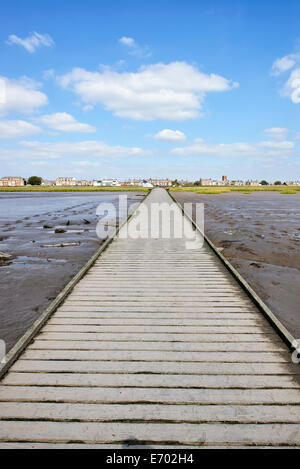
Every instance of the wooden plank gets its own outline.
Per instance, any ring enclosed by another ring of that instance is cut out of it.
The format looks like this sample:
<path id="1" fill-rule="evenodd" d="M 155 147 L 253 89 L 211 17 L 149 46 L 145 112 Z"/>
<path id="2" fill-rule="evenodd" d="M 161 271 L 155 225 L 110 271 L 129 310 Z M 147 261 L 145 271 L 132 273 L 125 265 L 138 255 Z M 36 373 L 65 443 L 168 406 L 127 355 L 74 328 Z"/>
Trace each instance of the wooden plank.
<path id="1" fill-rule="evenodd" d="M 178 313 L 183 314 L 192 313 L 196 314 L 201 313 L 227 313 L 225 312 L 232 313 L 236 312 L 241 313 L 241 312 L 248 313 L 254 313 L 258 315 L 257 311 L 252 308 L 236 306 L 217 306 L 202 306 L 192 310 L 193 311 L 186 311 L 186 309 L 182 309 L 178 311 L 174 311 L 174 308 L 162 312 L 164 314 Z M 118 312 L 127 313 L 155 313 L 152 307 L 149 311 L 145 311 L 145 308 L 139 310 L 133 311 L 124 311 L 124 308 L 115 309 L 114 311 L 103 311 L 102 307 L 98 305 L 94 306 L 80 305 L 75 305 L 69 306 L 64 304 L 63 306 L 59 308 L 59 312 L 69 311 L 76 312 L 87 312 L 112 313 L 120 313 Z M 157 309 L 156 313 L 162 313 Z"/>
<path id="2" fill-rule="evenodd" d="M 148 286 L 138 288 L 133 286 L 128 286 L 128 288 L 119 286 L 114 288 L 112 287 L 108 287 L 104 289 L 101 283 L 98 285 L 88 284 L 75 290 L 79 295 L 93 293 L 100 297 L 105 297 L 109 296 L 113 297 L 118 296 L 135 296 L 141 298 L 149 296 L 151 297 L 167 297 L 171 295 L 177 298 L 181 298 L 192 297 L 199 294 L 203 295 L 204 294 L 216 295 L 216 297 L 221 296 L 225 293 L 234 295 L 240 292 L 229 287 L 223 287 L 209 286 L 205 287 L 201 286 L 192 288 L 187 287 L 185 288 L 177 288 L 175 293 L 173 288 L 160 286 L 159 288 L 146 287 Z"/>
<path id="3" fill-rule="evenodd" d="M 73 421 L 95 422 L 132 421 L 168 422 L 227 423 L 300 423 L 300 410 L 299 406 L 257 405 L 246 406 L 210 405 L 191 405 L 187 406 L 179 405 L 151 405 L 131 404 L 123 405 L 115 404 L 112 411 L 112 406 L 103 404 L 35 403 L 6 402 L 0 404 L 0 419 L 36 420 Z"/>
<path id="4" fill-rule="evenodd" d="M 125 333 L 120 336 L 113 333 L 73 332 L 67 332 L 63 330 L 52 332 L 48 332 L 43 329 L 43 332 L 36 338 L 40 339 L 67 340 L 99 341 L 124 342 L 124 341 L 137 343 L 152 342 L 163 342 L 181 344 L 179 343 L 194 344 L 215 344 L 220 347 L 222 343 L 238 343 L 242 342 L 246 344 L 253 342 L 260 344 L 279 344 L 284 347 L 284 351 L 288 349 L 276 335 L 259 333 L 255 334 L 255 333 L 242 334 L 236 333 L 224 334 L 220 333 L 188 334 L 159 333 L 142 335 L 138 333 Z"/>
<path id="5" fill-rule="evenodd" d="M 7 441 L 25 442 L 29 441 L 42 442 L 75 442 L 82 441 L 86 443 L 122 443 L 136 439 L 144 443 L 157 444 L 165 443 L 188 444 L 199 446 L 214 444 L 220 444 L 261 445 L 300 445 L 300 429 L 298 424 L 267 424 L 261 425 L 251 424 L 245 425 L 237 424 L 229 426 L 225 424 L 205 424 L 175 423 L 171 424 L 151 423 L 137 423 L 131 424 L 125 423 L 65 422 L 47 422 L 8 421 L 0 423 L 0 439 Z"/>
<path id="6" fill-rule="evenodd" d="M 138 325 L 163 326 L 167 325 L 168 326 L 253 326 L 266 325 L 265 321 L 260 318 L 248 319 L 198 319 L 178 318 L 174 319 L 168 318 L 161 318 L 157 317 L 148 319 L 143 317 L 139 318 L 119 318 L 113 319 L 99 318 L 63 317 L 63 318 L 54 316 L 50 321 L 49 319 L 48 324 L 55 325 L 102 325 L 133 326 Z"/>
<path id="7" fill-rule="evenodd" d="M 220 293 L 224 292 L 237 293 L 243 295 L 243 293 L 237 288 L 228 283 L 228 284 L 218 286 L 211 283 L 207 284 L 200 284 L 196 286 L 194 284 L 190 286 L 185 284 L 177 287 L 176 291 L 170 286 L 162 284 L 159 288 L 152 289 L 154 294 L 156 292 L 161 294 L 166 293 L 170 293 L 180 295 L 185 295 L 193 293 L 195 294 L 203 292 L 207 292 Z M 127 291 L 122 285 L 116 285 L 112 284 L 103 290 L 101 282 L 94 281 L 90 280 L 90 281 L 84 283 L 80 283 L 76 289 L 76 292 L 85 291 L 97 291 L 99 295 L 107 295 L 107 291 L 112 294 L 120 292 Z M 151 289 L 151 285 L 150 287 L 146 285 L 143 287 L 138 288 L 134 283 L 129 286 L 129 291 L 133 292 L 142 293 L 147 292 Z"/>
<path id="8" fill-rule="evenodd" d="M 229 297 L 216 297 L 212 296 L 211 298 L 200 298 L 196 301 L 187 302 L 183 300 L 160 300 L 152 302 L 153 304 L 149 309 L 157 310 L 169 308 L 184 308 L 188 311 L 194 311 L 199 306 L 207 305 L 208 306 L 230 306 L 230 305 L 243 307 L 246 304 L 241 299 L 237 298 L 233 300 Z M 112 308 L 113 312 L 117 308 L 122 309 L 122 307 L 131 308 L 129 307 L 140 308 L 147 311 L 150 307 L 145 307 L 146 302 L 130 300 L 131 301 L 124 301 L 120 298 L 112 298 L 111 301 L 106 302 L 99 299 L 87 296 L 80 297 L 80 299 L 72 296 L 63 303 L 67 306 L 76 304 L 81 305 L 98 305 L 104 308 Z"/>
<path id="9" fill-rule="evenodd" d="M 143 341 L 138 342 L 126 341 L 118 341 L 76 340 L 72 340 L 66 333 L 62 338 L 59 334 L 49 340 L 45 340 L 45 336 L 35 340 L 33 344 L 28 347 L 28 349 L 53 350 L 58 349 L 62 350 L 66 349 L 71 350 L 108 350 L 112 349 L 117 350 L 152 350 L 183 351 L 206 352 L 210 351 L 221 352 L 231 351 L 240 352 L 244 352 L 281 351 L 286 352 L 286 347 L 282 344 L 263 343 L 251 342 L 246 343 L 242 342 L 221 342 L 217 343 L 213 342 L 198 343 L 186 342 L 150 342 Z"/>
<path id="10" fill-rule="evenodd" d="M 257 375 L 261 374 L 270 375 L 276 374 L 281 375 L 300 375 L 300 366 L 290 363 L 248 363 L 200 362 L 134 362 L 130 361 L 108 362 L 93 361 L 33 360 L 27 360 L 19 359 L 11 368 L 11 372 L 51 372 L 98 373 L 118 373 L 123 374 L 138 373 L 159 374 L 163 373 L 170 374 L 178 373 L 189 374 L 220 374 Z"/>
<path id="11" fill-rule="evenodd" d="M 96 449 L 112 450 L 148 449 L 152 447 L 148 444 L 144 444 L 142 441 L 140 445 L 132 444 L 133 440 L 129 440 L 122 444 L 87 444 L 69 443 L 65 444 L 57 443 L 40 443 L 26 442 L 20 443 L 16 442 L 12 443 L 0 443 L 0 449 L 21 449 L 25 450 L 40 449 L 83 449 L 87 450 Z M 166 449 L 169 451 L 172 449 L 195 449 L 195 446 L 185 445 L 174 445 L 168 443 L 167 448 L 166 445 L 155 444 L 155 450 L 160 449 Z M 209 444 L 201 447 L 202 450 L 217 449 L 240 449 L 246 447 L 242 445 L 237 446 L 226 443 L 227 444 L 222 446 L 218 445 L 210 446 Z M 273 449 L 270 445 L 266 446 L 254 445 L 252 446 L 247 446 L 247 450 L 268 449 Z M 276 449 L 283 449 L 288 450 L 299 449 L 299 446 L 294 445 L 287 447 L 285 444 L 284 446 L 276 445 Z"/>
<path id="12" fill-rule="evenodd" d="M 124 388 L 129 387 L 158 388 L 218 388 L 253 389 L 257 388 L 270 389 L 300 389 L 300 379 L 291 376 L 287 376 L 241 375 L 184 375 L 186 374 L 171 375 L 159 374 L 151 376 L 151 381 L 148 374 L 128 375 L 108 374 L 52 373 L 20 373 L 12 372 L 3 379 L 3 385 L 40 386 L 97 387 L 117 387 Z"/>
<path id="13" fill-rule="evenodd" d="M 226 403 L 231 404 L 300 404 L 300 393 L 298 389 L 182 389 L 150 388 L 135 388 L 133 393 L 132 388 L 99 388 L 91 387 L 83 388 L 74 386 L 70 388 L 66 387 L 52 386 L 2 386 L 0 389 L 0 401 L 5 402 L 17 401 L 24 402 L 61 402 L 128 403 L 139 403 L 186 404 L 222 404 Z"/>
<path id="14" fill-rule="evenodd" d="M 164 313 L 125 313 L 121 311 L 119 312 L 90 312 L 66 311 L 62 309 L 56 312 L 55 318 L 92 318 L 105 319 L 109 318 L 116 319 L 122 319 L 126 318 L 131 319 L 139 319 L 143 318 L 148 319 L 176 319 L 174 318 L 182 319 L 186 318 L 187 319 L 251 319 L 256 318 L 262 320 L 261 316 L 255 312 L 250 312 L 243 313 L 235 312 L 231 313 L 223 312 L 222 311 L 217 313 L 213 312 L 209 313 L 178 313 L 174 312 Z"/>
<path id="15" fill-rule="evenodd" d="M 272 335 L 274 333 L 268 327 L 264 327 L 259 325 L 255 326 L 196 326 L 192 327 L 188 326 L 128 326 L 130 325 L 122 326 L 98 326 L 92 325 L 88 326 L 80 325 L 62 325 L 48 324 L 44 327 L 44 331 L 59 332 L 59 331 L 66 332 L 66 331 L 73 332 L 108 332 L 121 334 L 130 333 L 128 332 L 137 333 L 149 334 L 158 333 L 169 333 L 174 334 L 178 333 L 191 334 L 199 334 L 220 333 L 224 334 L 243 333 L 247 334 L 255 333 L 268 334 Z"/>
<path id="16" fill-rule="evenodd" d="M 80 350 L 35 350 L 28 348 L 21 358 L 32 360 L 80 360 L 121 361 L 125 360 L 140 361 L 149 361 L 153 362 L 158 361 L 198 362 L 232 362 L 273 363 L 290 363 L 290 354 L 286 352 L 197 352 L 147 351 L 124 351 L 112 350 L 102 351 L 94 350 L 90 351 Z"/>
<path id="17" fill-rule="evenodd" d="M 76 449 L 95 450 L 97 449 L 112 450 L 148 449 L 152 447 L 148 444 L 143 444 L 143 441 L 140 445 L 130 444 L 134 441 L 129 440 L 122 444 L 76 444 L 69 443 L 65 444 L 57 443 L 38 443 L 26 442 L 20 443 L 16 442 L 12 443 L 0 443 L 0 449 L 21 449 L 25 450 L 40 449 Z M 169 452 L 172 448 L 177 450 L 181 449 L 195 449 L 195 446 L 185 445 L 172 445 L 174 444 L 163 445 L 155 444 L 155 450 L 160 449 L 167 449 Z M 241 445 L 238 446 L 234 445 L 228 444 L 222 446 L 218 445 L 211 446 L 207 445 L 201 447 L 202 450 L 217 449 L 240 449 L 245 447 Z M 247 446 L 247 450 L 268 449 L 272 449 L 271 445 L 265 446 L 256 445 L 254 446 Z M 288 450 L 299 449 L 299 446 L 294 445 L 287 447 L 285 444 L 284 446 L 276 445 L 276 449 L 283 449 Z"/>
<path id="18" fill-rule="evenodd" d="M 118 301 L 125 302 L 129 302 L 129 303 L 138 301 L 142 303 L 150 301 L 155 304 L 156 302 L 171 303 L 171 304 L 178 303 L 186 304 L 199 302 L 204 298 L 209 301 L 212 299 L 228 301 L 228 299 L 234 300 L 243 298 L 235 293 L 206 292 L 194 294 L 188 294 L 183 298 L 181 294 L 167 295 L 155 291 L 142 294 L 131 294 L 125 293 L 111 294 L 108 292 L 105 294 L 98 294 L 98 291 L 86 291 L 73 293 L 70 297 L 70 299 L 78 301 L 89 299 L 100 301 L 101 303 Z"/>

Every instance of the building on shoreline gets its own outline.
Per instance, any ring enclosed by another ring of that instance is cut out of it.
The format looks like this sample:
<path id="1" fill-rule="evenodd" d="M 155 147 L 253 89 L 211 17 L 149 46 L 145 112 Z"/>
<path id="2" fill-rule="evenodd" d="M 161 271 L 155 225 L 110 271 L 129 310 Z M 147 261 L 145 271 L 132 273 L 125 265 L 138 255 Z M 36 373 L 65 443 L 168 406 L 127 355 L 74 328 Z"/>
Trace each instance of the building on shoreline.
<path id="1" fill-rule="evenodd" d="M 123 181 L 125 182 L 121 182 L 121 186 L 126 187 L 133 187 L 131 186 L 137 187 L 142 185 L 143 181 L 139 179 L 134 179 L 128 178 L 130 179 Z"/>
<path id="2" fill-rule="evenodd" d="M 221 181 L 217 180 L 207 179 L 200 179 L 198 185 L 203 186 L 244 186 L 246 185 L 251 186 L 259 186 L 261 185 L 259 181 L 248 180 L 245 182 L 241 180 L 229 180 L 226 176 L 222 176 L 222 180 Z"/>
<path id="3" fill-rule="evenodd" d="M 167 187 L 173 186 L 172 185 L 172 181 L 169 179 L 151 179 L 151 178 L 146 182 L 148 182 L 154 186 Z"/>
<path id="4" fill-rule="evenodd" d="M 169 179 L 154 179 L 150 178 L 140 179 L 133 179 L 129 178 L 129 179 L 121 183 L 122 186 L 127 187 L 133 186 L 138 187 L 153 187 L 157 186 L 164 187 L 168 187 L 172 186 L 172 181 Z"/>
<path id="5" fill-rule="evenodd" d="M 42 179 L 41 186 L 45 186 L 50 187 L 55 185 L 55 181 L 52 180 Z"/>
<path id="6" fill-rule="evenodd" d="M 261 185 L 259 181 L 255 180 L 257 181 L 249 180 L 247 180 L 245 184 L 245 185 L 250 186 L 259 186 Z"/>
<path id="7" fill-rule="evenodd" d="M 229 183 L 230 186 L 242 186 L 244 185 L 244 181 L 240 180 L 231 180 Z"/>
<path id="8" fill-rule="evenodd" d="M 285 185 L 286 184 L 288 186 L 300 186 L 300 181 L 286 181 Z"/>
<path id="9" fill-rule="evenodd" d="M 79 180 L 78 182 L 77 180 L 76 186 L 86 187 L 87 186 L 93 186 L 93 181 L 87 180 Z"/>
<path id="10" fill-rule="evenodd" d="M 202 178 L 199 180 L 200 186 L 225 186 L 225 182 L 223 181 L 214 180 L 210 179 L 202 179 Z"/>
<path id="11" fill-rule="evenodd" d="M 112 178 L 110 179 L 94 180 L 92 184 L 95 187 L 99 186 L 106 187 L 117 187 L 121 186 L 121 183 L 118 182 L 118 180 Z"/>
<path id="12" fill-rule="evenodd" d="M 76 186 L 76 178 L 74 177 L 58 177 L 57 179 L 56 177 L 55 185 L 58 186 Z"/>
<path id="13" fill-rule="evenodd" d="M 0 180 L 0 186 L 9 187 L 25 186 L 26 183 L 24 178 L 20 177 L 13 177 L 10 176 L 6 177 L 2 177 Z"/>

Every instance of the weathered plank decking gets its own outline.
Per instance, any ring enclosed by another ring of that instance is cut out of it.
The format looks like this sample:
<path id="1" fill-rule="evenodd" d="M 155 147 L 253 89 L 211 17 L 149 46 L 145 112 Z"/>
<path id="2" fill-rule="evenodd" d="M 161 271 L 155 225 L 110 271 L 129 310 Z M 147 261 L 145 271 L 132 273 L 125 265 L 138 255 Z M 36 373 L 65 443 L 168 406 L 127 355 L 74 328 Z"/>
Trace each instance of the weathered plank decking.
<path id="1" fill-rule="evenodd" d="M 198 250 L 186 250 L 184 239 L 123 239 L 117 238 L 107 248 L 45 325 L 0 383 L 0 448 L 79 447 L 119 448 L 136 447 L 181 447 L 300 446 L 300 367 L 292 363 L 289 349 L 211 249 L 206 245 Z M 171 198 L 165 190 L 155 188 L 145 200 L 146 204 L 164 201 L 171 204 Z M 176 217 L 183 217 L 179 208 Z"/>

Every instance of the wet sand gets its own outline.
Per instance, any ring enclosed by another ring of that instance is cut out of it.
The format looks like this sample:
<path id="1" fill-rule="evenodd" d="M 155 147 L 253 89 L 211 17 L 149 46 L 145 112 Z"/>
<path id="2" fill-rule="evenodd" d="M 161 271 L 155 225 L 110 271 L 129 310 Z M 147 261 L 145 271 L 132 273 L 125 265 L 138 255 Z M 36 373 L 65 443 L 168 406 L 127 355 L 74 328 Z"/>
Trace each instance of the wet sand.
<path id="1" fill-rule="evenodd" d="M 212 195 L 173 192 L 174 197 L 181 203 L 188 202 L 200 202 L 205 204 L 205 233 L 217 247 L 223 248 L 222 252 L 292 334 L 299 340 L 300 337 L 300 194 L 292 195 L 285 195 L 277 193 L 261 192 L 246 194 L 234 192 L 226 194 Z"/>
<path id="2" fill-rule="evenodd" d="M 118 208 L 118 193 L 102 192 L 98 194 L 79 193 L 29 194 L 18 193 L 14 194 L 0 194 L 0 252 L 4 252 L 12 255 L 12 259 L 7 262 L 0 262 L 0 339 L 5 341 L 7 351 L 14 345 L 64 287 L 73 277 L 99 247 L 103 241 L 96 236 L 96 225 L 99 220 L 96 214 L 96 209 L 101 202 L 111 202 Z M 145 194 L 137 193 L 121 193 L 128 196 L 128 205 L 139 202 Z M 44 244 L 60 244 L 63 243 L 76 243 L 76 246 L 60 247 L 43 247 Z M 56 227 L 61 227 L 68 232 L 60 234 L 55 233 Z M 113 225 L 109 229 L 114 229 Z"/>

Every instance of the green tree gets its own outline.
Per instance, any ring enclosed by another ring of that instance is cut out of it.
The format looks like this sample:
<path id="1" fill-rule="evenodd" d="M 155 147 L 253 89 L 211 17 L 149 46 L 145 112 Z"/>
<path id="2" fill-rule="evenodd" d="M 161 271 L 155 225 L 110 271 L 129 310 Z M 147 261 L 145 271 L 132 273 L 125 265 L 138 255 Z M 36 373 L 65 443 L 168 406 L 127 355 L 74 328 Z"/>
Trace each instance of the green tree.
<path id="1" fill-rule="evenodd" d="M 259 183 L 262 185 L 269 185 L 269 183 L 267 181 L 263 180 Z"/>
<path id="2" fill-rule="evenodd" d="M 32 176 L 28 179 L 27 184 L 35 186 L 36 185 L 41 185 L 42 181 L 42 178 L 37 176 Z"/>
<path id="3" fill-rule="evenodd" d="M 280 181 L 275 181 L 274 185 L 282 185 L 282 182 Z"/>

